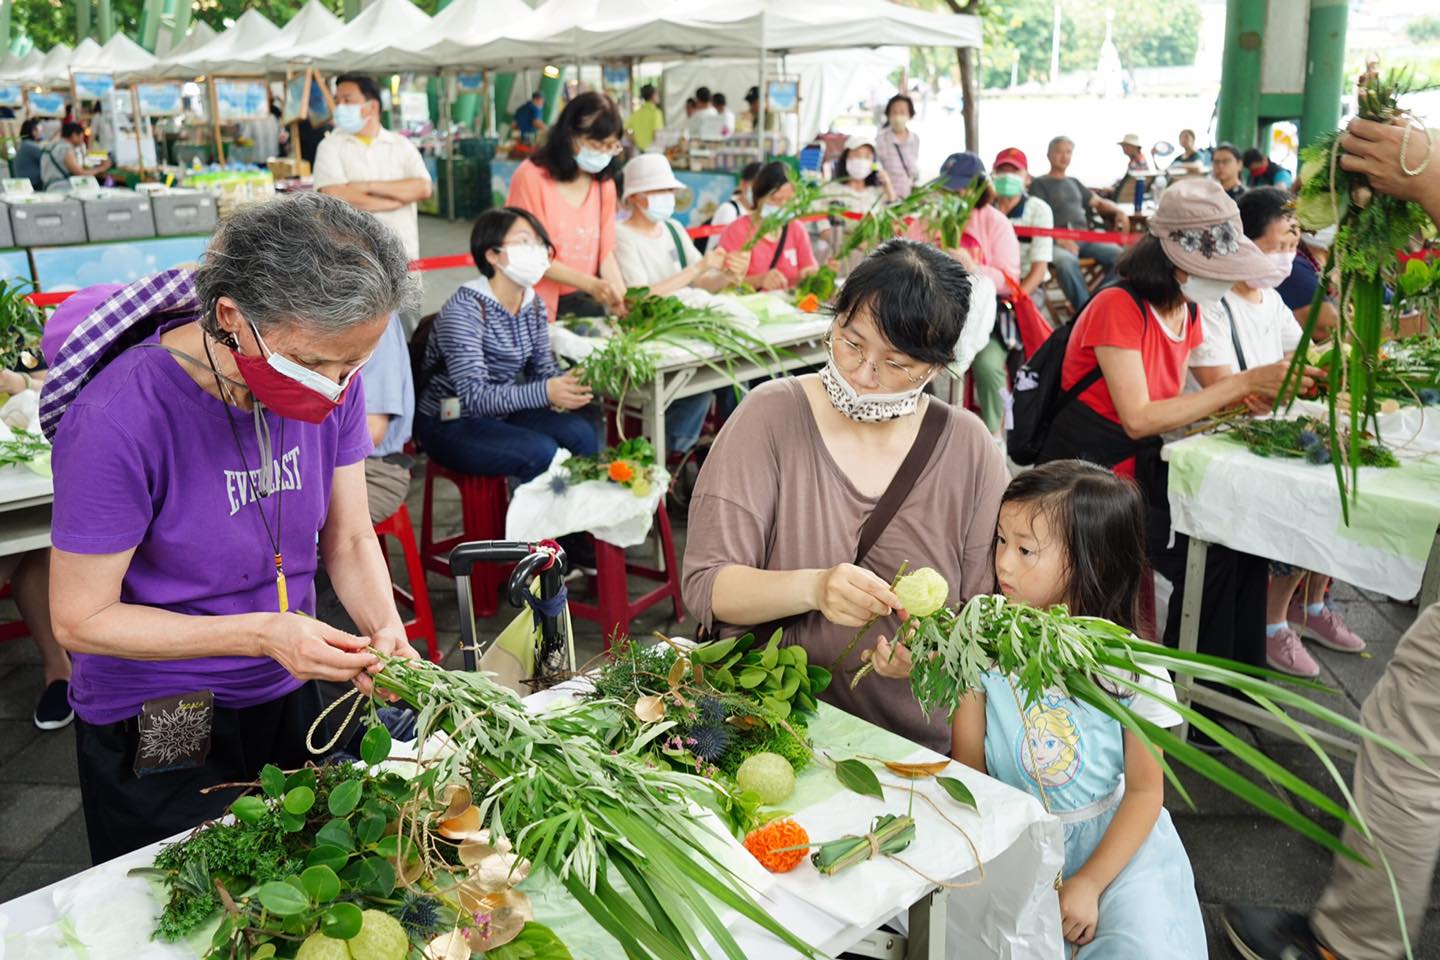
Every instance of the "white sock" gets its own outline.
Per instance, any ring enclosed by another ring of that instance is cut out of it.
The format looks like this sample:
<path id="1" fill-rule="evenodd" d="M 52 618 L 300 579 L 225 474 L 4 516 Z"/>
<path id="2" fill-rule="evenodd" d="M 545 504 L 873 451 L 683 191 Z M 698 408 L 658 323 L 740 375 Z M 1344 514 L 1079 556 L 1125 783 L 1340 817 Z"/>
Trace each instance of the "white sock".
<path id="1" fill-rule="evenodd" d="M 1325 608 L 1325 604 L 1322 600 L 1321 602 L 1310 603 L 1306 605 L 1306 613 L 1310 616 L 1319 616 L 1323 614 Z"/>
<path id="2" fill-rule="evenodd" d="M 1287 620 L 1280 622 L 1266 625 L 1266 638 L 1269 639 L 1274 637 L 1282 630 L 1290 628 Z"/>

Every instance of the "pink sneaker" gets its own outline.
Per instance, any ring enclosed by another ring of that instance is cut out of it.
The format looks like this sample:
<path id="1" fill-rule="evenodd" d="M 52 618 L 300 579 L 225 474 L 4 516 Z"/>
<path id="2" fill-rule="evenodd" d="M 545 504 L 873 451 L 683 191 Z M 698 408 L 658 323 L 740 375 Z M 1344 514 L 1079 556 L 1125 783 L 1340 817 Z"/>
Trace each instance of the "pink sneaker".
<path id="1" fill-rule="evenodd" d="M 1266 657 L 1269 668 L 1301 678 L 1313 678 L 1319 675 L 1319 666 L 1305 648 L 1296 632 L 1289 628 L 1284 628 L 1266 640 Z"/>
<path id="2" fill-rule="evenodd" d="M 1349 653 L 1358 653 L 1366 648 L 1366 642 L 1352 631 L 1346 624 L 1339 613 L 1327 604 L 1320 615 L 1308 615 L 1303 604 L 1297 601 L 1291 604 L 1287 614 L 1288 623 L 1304 638 L 1312 640 L 1332 650 Z"/>

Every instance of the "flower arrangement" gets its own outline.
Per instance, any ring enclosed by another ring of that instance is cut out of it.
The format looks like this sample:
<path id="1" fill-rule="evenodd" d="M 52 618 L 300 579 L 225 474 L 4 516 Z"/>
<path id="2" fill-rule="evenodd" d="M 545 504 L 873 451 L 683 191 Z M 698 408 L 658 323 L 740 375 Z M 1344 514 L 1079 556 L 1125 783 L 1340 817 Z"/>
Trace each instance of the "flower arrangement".
<path id="1" fill-rule="evenodd" d="M 627 440 L 594 456 L 573 456 L 563 464 L 569 483 L 596 481 L 610 482 L 627 488 L 638 497 L 649 496 L 655 475 L 655 452 L 649 440 L 642 437 Z"/>
<path id="2" fill-rule="evenodd" d="M 745 837 L 744 845 L 762 866 L 774 873 L 788 872 L 804 861 L 810 844 L 810 839 L 805 829 L 793 820 L 787 818 L 773 821 L 752 831 Z"/>
<path id="3" fill-rule="evenodd" d="M 1228 435 L 1242 443 L 1255 455 L 1265 457 L 1301 458 L 1313 465 L 1327 465 L 1331 463 L 1330 424 L 1318 418 L 1305 416 L 1294 419 L 1262 418 L 1241 415 L 1228 418 L 1217 418 L 1211 422 L 1222 435 Z M 1392 451 L 1367 433 L 1357 446 L 1346 443 L 1345 447 L 1357 450 L 1358 464 L 1365 466 L 1387 468 L 1399 467 L 1399 462 Z"/>
<path id="4" fill-rule="evenodd" d="M 39 364 L 38 353 L 43 330 L 43 318 L 40 310 L 29 300 L 29 294 L 35 287 L 29 280 L 11 280 L 0 280 L 0 369 L 10 370 L 18 366 L 27 369 L 35 369 Z"/>

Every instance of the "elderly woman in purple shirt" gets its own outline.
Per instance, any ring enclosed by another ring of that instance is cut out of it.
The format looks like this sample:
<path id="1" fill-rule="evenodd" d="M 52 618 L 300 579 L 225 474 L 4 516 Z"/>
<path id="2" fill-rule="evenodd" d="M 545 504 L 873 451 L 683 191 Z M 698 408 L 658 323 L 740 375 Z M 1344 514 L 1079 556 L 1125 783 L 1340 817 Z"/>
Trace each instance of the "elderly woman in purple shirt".
<path id="1" fill-rule="evenodd" d="M 266 762 L 294 768 L 307 760 L 306 735 L 320 708 L 319 680 L 351 682 L 368 692 L 379 652 L 411 656 L 369 518 L 363 462 L 371 447 L 359 370 L 414 287 L 400 242 L 379 222 L 332 197 L 307 194 L 238 211 L 216 233 L 200 267 L 149 276 L 93 302 L 56 352 L 42 400 L 42 429 L 53 438 L 55 487 L 51 603 L 56 636 L 74 657 L 70 696 L 75 711 L 79 776 L 92 858 L 98 863 L 217 816 L 234 797 L 234 791 L 200 792 L 216 784 L 252 781 Z M 361 636 L 342 633 L 312 618 L 317 561 L 322 562 Z"/>

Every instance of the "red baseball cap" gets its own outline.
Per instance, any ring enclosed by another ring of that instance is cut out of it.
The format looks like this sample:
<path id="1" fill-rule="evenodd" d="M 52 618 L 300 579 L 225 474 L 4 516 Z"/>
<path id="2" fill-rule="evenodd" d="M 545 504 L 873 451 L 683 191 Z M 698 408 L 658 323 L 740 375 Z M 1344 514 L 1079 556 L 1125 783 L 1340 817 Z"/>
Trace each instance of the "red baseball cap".
<path id="1" fill-rule="evenodd" d="M 1001 150 L 997 155 L 991 167 L 992 171 L 1002 165 L 1013 166 L 1023 171 L 1028 171 L 1028 161 L 1025 154 L 1017 148 L 1011 147 Z"/>

